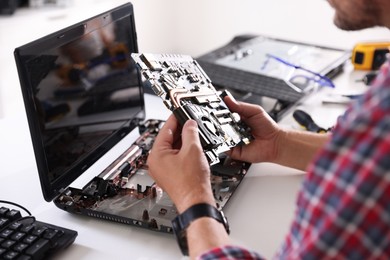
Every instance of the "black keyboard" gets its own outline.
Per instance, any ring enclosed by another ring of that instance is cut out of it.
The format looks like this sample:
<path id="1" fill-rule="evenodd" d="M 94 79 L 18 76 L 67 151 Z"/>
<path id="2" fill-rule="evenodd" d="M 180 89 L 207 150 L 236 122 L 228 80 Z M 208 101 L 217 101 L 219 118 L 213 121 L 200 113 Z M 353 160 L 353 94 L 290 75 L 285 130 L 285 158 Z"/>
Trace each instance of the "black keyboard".
<path id="1" fill-rule="evenodd" d="M 37 221 L 33 216 L 22 217 L 19 210 L 12 209 L 5 207 L 0 207 L 0 259 L 34 260 L 39 259 L 45 259 L 62 249 L 67 247 L 74 242 L 77 235 L 76 231 L 57 226 L 48 223 Z"/>
<path id="2" fill-rule="evenodd" d="M 338 57 L 321 72 L 330 78 L 334 77 L 342 70 L 344 62 L 350 58 L 350 53 L 347 51 L 334 49 L 326 47 L 316 46 L 309 44 L 294 42 L 257 35 L 240 35 L 235 37 L 228 43 L 208 53 L 196 58 L 198 62 L 210 78 L 215 87 L 231 90 L 239 91 L 243 93 L 249 93 L 275 99 L 284 103 L 295 103 L 307 94 L 302 91 L 297 89 L 303 90 L 308 86 L 303 81 L 300 86 L 296 81 L 294 85 L 295 89 L 282 79 L 277 77 L 268 76 L 260 73 L 251 72 L 245 68 L 248 64 L 241 69 L 237 69 L 228 65 L 230 61 L 226 61 L 222 62 L 223 58 L 239 53 L 243 54 L 247 50 L 251 50 L 254 48 L 259 48 L 258 44 L 262 42 L 272 42 L 278 46 L 279 43 L 297 45 L 301 48 L 305 46 L 318 49 L 330 50 L 338 52 Z M 250 66 L 256 66 L 254 63 Z"/>
<path id="3" fill-rule="evenodd" d="M 206 73 L 210 78 L 214 86 L 228 89 L 232 89 L 243 92 L 256 94 L 262 96 L 273 98 L 281 101 L 292 102 L 296 102 L 305 95 L 301 92 L 297 92 L 287 84 L 284 80 L 263 75 L 256 73 L 231 68 L 202 60 L 197 60 Z"/>

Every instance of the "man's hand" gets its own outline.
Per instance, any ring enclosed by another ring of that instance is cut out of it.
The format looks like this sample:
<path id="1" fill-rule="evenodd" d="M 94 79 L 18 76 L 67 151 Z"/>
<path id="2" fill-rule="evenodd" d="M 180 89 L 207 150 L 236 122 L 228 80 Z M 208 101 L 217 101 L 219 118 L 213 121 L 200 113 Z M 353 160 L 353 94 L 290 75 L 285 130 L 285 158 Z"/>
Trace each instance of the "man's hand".
<path id="1" fill-rule="evenodd" d="M 177 119 L 172 114 L 166 122 L 160 131 L 154 143 L 150 154 L 148 158 L 149 173 L 159 186 L 170 196 L 180 213 L 194 204 L 203 202 L 215 205 L 212 193 L 210 181 L 210 169 L 206 158 L 203 152 L 199 138 L 197 123 L 193 120 L 188 120 L 183 127 L 181 134 L 180 129 Z"/>
<path id="2" fill-rule="evenodd" d="M 249 162 L 271 162 L 298 169 L 305 170 L 308 165 L 312 160 L 313 157 L 329 138 L 329 135 L 312 133 L 301 131 L 287 130 L 280 128 L 264 110 L 259 106 L 241 102 L 237 102 L 228 95 L 224 100 L 231 111 L 239 114 L 241 118 L 251 129 L 251 133 L 254 137 L 250 144 L 243 146 L 237 146 L 231 149 L 228 153 L 232 158 Z"/>
<path id="3" fill-rule="evenodd" d="M 183 127 L 180 139 L 180 131 L 178 123 L 175 117 L 171 115 L 166 122 L 160 131 L 156 139 L 151 152 L 148 158 L 149 172 L 156 182 L 171 198 L 180 214 L 192 205 L 199 203 L 207 203 L 215 206 L 215 202 L 212 193 L 210 181 L 210 169 L 206 158 L 203 152 L 199 138 L 197 123 L 193 120 L 188 120 Z M 189 249 L 191 259 L 212 248 L 228 244 L 229 238 L 222 224 L 213 219 L 204 217 L 193 221 L 187 230 Z"/>
<path id="4" fill-rule="evenodd" d="M 231 149 L 231 150 L 228 154 L 235 159 L 250 162 L 271 162 L 276 159 L 278 154 L 277 145 L 280 134 L 282 132 L 279 127 L 265 111 L 259 106 L 247 103 L 237 102 L 228 95 L 224 100 L 231 111 L 238 113 L 243 121 L 251 128 L 251 132 L 254 138 L 249 145 L 237 146 Z"/>

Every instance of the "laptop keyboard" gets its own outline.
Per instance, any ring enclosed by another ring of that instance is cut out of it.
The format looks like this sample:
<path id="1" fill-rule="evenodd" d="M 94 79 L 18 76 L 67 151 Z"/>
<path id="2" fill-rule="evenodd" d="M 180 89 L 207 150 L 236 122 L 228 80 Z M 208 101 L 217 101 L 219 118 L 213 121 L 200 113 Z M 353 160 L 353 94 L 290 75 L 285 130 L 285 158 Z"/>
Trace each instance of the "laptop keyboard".
<path id="1" fill-rule="evenodd" d="M 77 235 L 76 231 L 36 220 L 33 216 L 22 217 L 19 210 L 12 209 L 5 207 L 0 207 L 0 259 L 34 260 L 39 259 L 45 259 L 49 256 L 73 243 Z"/>
<path id="2" fill-rule="evenodd" d="M 250 72 L 243 71 L 227 67 L 214 64 L 206 61 L 198 60 L 199 63 L 208 75 L 214 85 L 219 87 L 241 91 L 247 93 L 251 93 L 272 98 L 283 101 L 291 102 L 295 102 L 302 98 L 304 94 L 293 90 L 284 80 Z"/>

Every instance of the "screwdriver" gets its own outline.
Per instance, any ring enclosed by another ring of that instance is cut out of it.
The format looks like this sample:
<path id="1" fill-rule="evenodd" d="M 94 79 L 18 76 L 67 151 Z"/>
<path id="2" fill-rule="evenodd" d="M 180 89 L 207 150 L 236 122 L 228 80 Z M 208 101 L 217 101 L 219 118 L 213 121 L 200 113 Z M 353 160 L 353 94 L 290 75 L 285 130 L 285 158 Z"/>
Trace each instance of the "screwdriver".
<path id="1" fill-rule="evenodd" d="M 379 72 L 369 72 L 371 73 L 367 73 L 362 79 L 357 80 L 357 82 L 363 82 L 365 85 L 370 86 L 373 81 L 376 77 L 378 73 Z"/>
<path id="2" fill-rule="evenodd" d="M 327 130 L 317 125 L 309 114 L 303 111 L 298 109 L 293 112 L 293 118 L 303 127 L 308 131 L 312 132 L 321 133 L 325 133 L 328 131 Z"/>

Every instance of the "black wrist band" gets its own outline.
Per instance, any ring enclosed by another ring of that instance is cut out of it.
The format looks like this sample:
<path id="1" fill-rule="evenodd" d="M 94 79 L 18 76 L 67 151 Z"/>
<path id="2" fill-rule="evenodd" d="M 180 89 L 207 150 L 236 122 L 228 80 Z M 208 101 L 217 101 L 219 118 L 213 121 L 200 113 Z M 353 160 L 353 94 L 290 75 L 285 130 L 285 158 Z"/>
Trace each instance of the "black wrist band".
<path id="1" fill-rule="evenodd" d="M 176 217 L 172 220 L 172 224 L 173 230 L 183 255 L 188 255 L 189 252 L 187 239 L 186 234 L 186 230 L 190 224 L 190 223 L 199 218 L 204 217 L 209 217 L 213 218 L 224 225 L 225 229 L 228 234 L 230 233 L 229 226 L 227 220 L 222 211 L 221 211 L 207 203 L 199 203 L 201 204 L 196 204 L 192 206 Z"/>

